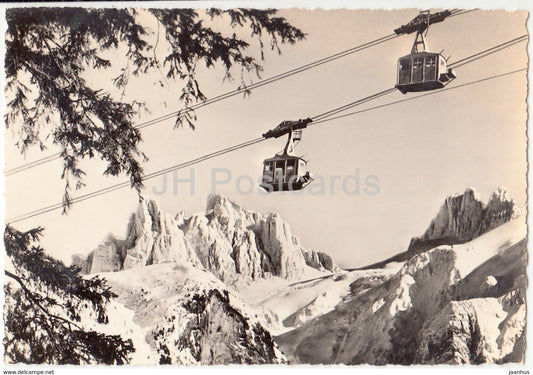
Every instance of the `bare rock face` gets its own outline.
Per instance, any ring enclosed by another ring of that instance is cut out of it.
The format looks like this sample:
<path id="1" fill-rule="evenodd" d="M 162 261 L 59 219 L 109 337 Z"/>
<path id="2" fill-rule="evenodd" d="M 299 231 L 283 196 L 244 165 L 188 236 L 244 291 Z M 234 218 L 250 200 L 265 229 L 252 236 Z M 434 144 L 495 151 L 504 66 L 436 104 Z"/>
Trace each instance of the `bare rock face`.
<path id="1" fill-rule="evenodd" d="M 125 240 L 118 240 L 110 236 L 94 250 L 89 255 L 83 262 L 77 255 L 75 262 L 83 271 L 89 274 L 101 272 L 108 272 L 173 261 L 196 261 L 194 253 L 189 252 L 185 244 L 183 232 L 178 227 L 175 220 L 169 215 L 161 211 L 156 201 L 149 198 L 142 198 L 139 203 L 137 210 L 131 215 Z"/>
<path id="2" fill-rule="evenodd" d="M 121 252 L 118 247 L 116 243 L 112 241 L 106 241 L 98 245 L 97 249 L 95 249 L 87 263 L 87 269 L 88 273 L 99 272 L 108 272 L 117 271 L 121 269 L 121 264 L 123 260 L 121 257 Z"/>
<path id="3" fill-rule="evenodd" d="M 202 364 L 206 365 L 227 364 L 277 364 L 286 362 L 283 356 L 278 350 L 269 332 L 262 327 L 260 323 L 253 322 L 240 311 L 231 305 L 229 296 L 216 289 L 212 289 L 190 297 L 180 305 L 173 306 L 168 313 L 166 322 L 158 326 L 153 332 L 153 340 L 159 354 L 161 364 Z"/>
<path id="4" fill-rule="evenodd" d="M 378 280 L 370 290 L 348 297 L 331 311 L 308 322 L 296 329 L 280 336 L 276 339 L 282 350 L 289 358 L 298 363 L 323 364 L 343 363 L 348 364 L 361 364 L 366 363 L 375 365 L 396 364 L 406 364 L 410 362 L 408 355 L 415 350 L 416 335 L 425 320 L 440 309 L 446 302 L 446 290 L 455 282 L 456 274 L 453 266 L 454 254 L 448 247 L 417 255 L 407 262 L 397 274 L 387 280 Z"/>
<path id="5" fill-rule="evenodd" d="M 154 264 L 169 262 L 191 263 L 214 274 L 221 280 L 231 283 L 239 279 L 254 280 L 272 275 L 288 279 L 296 279 L 302 276 L 309 267 L 322 271 L 333 271 L 338 269 L 329 255 L 323 252 L 305 249 L 291 231 L 289 224 L 284 221 L 279 214 L 273 213 L 267 215 L 243 209 L 223 195 L 211 195 L 208 199 L 205 213 L 185 217 L 183 213 L 172 217 L 161 210 L 155 200 L 148 198 L 141 199 L 136 212 L 132 214 L 124 241 L 113 240 L 105 242 L 96 249 L 84 260 L 77 255 L 75 263 L 87 273 L 117 271 Z"/>
<path id="6" fill-rule="evenodd" d="M 423 235 L 419 237 L 412 238 L 408 248 L 408 253 L 415 254 L 443 244 L 460 244 L 471 240 L 509 221 L 515 216 L 514 204 L 513 200 L 509 198 L 506 189 L 500 188 L 497 192 L 493 193 L 486 206 L 476 197 L 474 190 L 468 188 L 464 193 L 447 198 Z"/>
<path id="7" fill-rule="evenodd" d="M 186 261 L 192 258 L 185 245 L 183 232 L 179 229 L 174 218 L 162 211 L 155 200 L 144 198 L 140 202 L 136 213 L 132 215 L 128 228 L 126 242 L 133 246 L 127 250 L 123 265 L 123 269 L 127 269 L 142 266 L 173 261 Z"/>
<path id="8" fill-rule="evenodd" d="M 80 272 L 86 274 L 90 272 L 88 272 L 88 257 L 78 254 L 74 254 L 71 261 L 71 265 L 77 267 L 82 271 Z"/>
<path id="9" fill-rule="evenodd" d="M 480 228 L 480 233 L 484 233 L 501 225 L 507 222 L 518 215 L 513 201 L 509 196 L 507 190 L 500 188 L 492 194 L 484 210 L 484 216 Z"/>
<path id="10" fill-rule="evenodd" d="M 310 261 L 306 262 L 306 254 L 316 254 L 311 250 L 306 250 L 292 233 L 289 224 L 284 221 L 278 213 L 271 213 L 267 215 L 243 209 L 223 195 L 211 195 L 208 200 L 205 214 L 198 214 L 186 219 L 183 229 L 188 247 L 194 248 L 203 266 L 224 281 L 231 282 L 238 275 L 251 279 L 256 279 L 271 275 L 277 276 L 288 279 L 296 279 L 304 273 L 308 266 L 320 270 L 334 270 L 334 265 L 330 257 L 323 252 L 321 258 L 317 255 L 313 258 L 308 256 Z"/>
<path id="11" fill-rule="evenodd" d="M 194 249 L 203 267 L 213 273 L 222 280 L 231 281 L 238 274 L 253 279 L 263 277 L 262 263 L 264 259 L 257 248 L 255 234 L 250 228 L 256 225 L 257 221 L 261 219 L 262 215 L 245 211 L 224 196 L 218 195 L 208 197 L 205 214 L 196 214 L 185 220 L 183 227 L 188 248 Z"/>
<path id="12" fill-rule="evenodd" d="M 176 365 L 221 364 L 257 364 L 286 363 L 285 357 L 279 350 L 261 319 L 240 299 L 238 294 L 227 289 L 225 284 L 211 273 L 189 264 L 185 265 L 178 263 L 163 263 L 146 266 L 141 270 L 133 269 L 103 274 L 118 297 L 115 302 L 124 306 L 123 310 L 131 313 L 130 324 L 116 327 L 121 332 L 130 332 L 134 326 L 136 334 L 132 334 L 134 346 L 137 350 L 134 365 L 172 364 Z"/>
<path id="13" fill-rule="evenodd" d="M 294 279 L 303 272 L 306 265 L 302 252 L 298 246 L 296 241 L 293 236 L 289 226 L 277 213 L 271 213 L 266 219 L 261 222 L 261 238 L 264 252 L 269 260 L 271 272 L 275 275 L 279 276 L 283 278 Z"/>
<path id="14" fill-rule="evenodd" d="M 94 250 L 86 257 L 78 255 L 74 255 L 72 259 L 72 264 L 80 268 L 83 273 L 89 274 L 97 272 L 114 272 L 122 269 L 125 255 L 125 241 L 117 239 L 113 235 L 108 235 L 108 237 Z"/>
<path id="15" fill-rule="evenodd" d="M 330 255 L 326 253 L 321 251 L 317 251 L 310 249 L 303 249 L 302 247 L 302 251 L 306 264 L 311 267 L 318 269 L 322 269 L 330 271 L 335 271 L 339 269 L 334 263 Z"/>
<path id="16" fill-rule="evenodd" d="M 419 347 L 417 353 L 417 362 L 427 364 L 468 364 L 497 363 L 505 361 L 505 357 L 516 355 L 520 358 L 520 342 L 524 337 L 525 331 L 526 309 L 524 301 L 518 301 L 511 296 L 520 292 L 514 291 L 498 299 L 494 298 L 483 298 L 461 301 L 452 301 L 434 317 L 425 324 L 419 335 Z M 494 321 L 501 322 L 495 331 Z"/>

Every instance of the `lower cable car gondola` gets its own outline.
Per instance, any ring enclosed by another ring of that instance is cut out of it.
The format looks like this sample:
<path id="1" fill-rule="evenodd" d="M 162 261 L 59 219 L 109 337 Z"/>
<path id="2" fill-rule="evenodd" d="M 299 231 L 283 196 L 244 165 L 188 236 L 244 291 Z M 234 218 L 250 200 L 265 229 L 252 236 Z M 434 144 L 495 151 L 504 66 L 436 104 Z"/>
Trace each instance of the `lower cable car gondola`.
<path id="1" fill-rule="evenodd" d="M 394 30 L 398 34 L 408 34 L 416 31 L 416 37 L 410 54 L 399 58 L 397 69 L 397 83 L 395 87 L 404 94 L 408 92 L 418 92 L 438 89 L 444 87 L 456 77 L 455 72 L 451 69 L 447 69 L 447 60 L 442 54 L 430 52 L 424 35 L 430 24 L 443 21 L 450 14 L 450 11 L 440 12 L 432 15 L 427 11 L 423 11 L 414 19 L 408 24 Z"/>
<path id="2" fill-rule="evenodd" d="M 313 179 L 309 171 L 307 171 L 307 161 L 301 157 L 293 155 L 294 150 L 296 143 L 300 141 L 302 136 L 302 130 L 313 120 L 309 119 L 294 121 L 284 121 L 274 129 L 270 130 L 262 136 L 266 138 L 277 138 L 288 133 L 288 139 L 284 150 L 271 158 L 264 160 L 263 165 L 263 171 L 260 186 L 268 192 L 285 191 L 296 191 L 305 188 Z"/>

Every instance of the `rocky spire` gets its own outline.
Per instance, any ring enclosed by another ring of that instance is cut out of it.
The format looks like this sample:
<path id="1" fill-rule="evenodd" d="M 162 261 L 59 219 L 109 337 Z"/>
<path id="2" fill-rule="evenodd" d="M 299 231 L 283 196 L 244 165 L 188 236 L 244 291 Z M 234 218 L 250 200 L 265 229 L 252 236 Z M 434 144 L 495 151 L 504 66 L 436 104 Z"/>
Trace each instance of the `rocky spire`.
<path id="1" fill-rule="evenodd" d="M 412 238 L 408 249 L 408 253 L 418 253 L 443 244 L 455 244 L 467 242 L 485 233 L 510 220 L 516 215 L 515 205 L 506 189 L 500 188 L 492 194 L 486 206 L 476 196 L 475 191 L 471 188 L 467 188 L 464 193 L 448 197 L 439 210 L 422 236 Z"/>
<path id="2" fill-rule="evenodd" d="M 189 262 L 196 266 L 209 271 L 225 282 L 230 282 L 242 279 L 257 279 L 272 275 L 288 279 L 300 279 L 311 268 L 322 271 L 333 271 L 338 268 L 327 253 L 304 248 L 297 237 L 293 235 L 289 225 L 276 213 L 264 214 L 244 209 L 223 195 L 209 195 L 205 212 L 186 217 L 181 213 L 173 217 L 162 211 L 156 201 L 146 196 L 140 200 L 138 208 L 131 216 L 125 240 L 106 240 L 86 258 L 77 256 L 72 260 L 87 273 L 108 272 L 166 262 Z"/>

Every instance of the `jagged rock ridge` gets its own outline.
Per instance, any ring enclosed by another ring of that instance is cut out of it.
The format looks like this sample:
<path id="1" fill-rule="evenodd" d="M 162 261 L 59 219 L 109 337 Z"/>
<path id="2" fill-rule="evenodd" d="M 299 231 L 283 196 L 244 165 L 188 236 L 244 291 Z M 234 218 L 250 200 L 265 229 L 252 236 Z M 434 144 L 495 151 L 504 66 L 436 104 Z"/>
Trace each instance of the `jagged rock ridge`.
<path id="1" fill-rule="evenodd" d="M 167 262 L 186 262 L 209 271 L 225 282 L 232 282 L 239 278 L 254 280 L 272 275 L 288 279 L 298 279 L 310 268 L 322 271 L 334 271 L 337 267 L 329 255 L 323 252 L 304 248 L 297 237 L 292 234 L 290 227 L 277 213 L 263 214 L 243 209 L 222 195 L 211 195 L 208 199 L 205 213 L 185 218 L 183 214 L 172 217 L 160 209 L 156 201 L 149 198 L 142 199 L 135 213 L 131 215 L 125 240 L 118 240 L 111 235 L 85 258 L 79 256 L 73 257 L 73 263 L 87 273 L 117 271 L 142 266 Z"/>
<path id="2" fill-rule="evenodd" d="M 429 250 L 403 254 L 406 258 L 398 272 L 369 278 L 371 269 L 351 283 L 349 293 L 333 310 L 306 322 L 293 330 L 274 338 L 290 361 L 297 363 L 328 364 L 334 363 L 383 365 L 388 364 L 467 364 L 523 362 L 525 353 L 527 267 L 526 228 L 523 217 L 516 217 L 514 204 L 502 189 L 493 195 L 485 207 L 477 200 L 471 191 L 467 190 L 464 195 L 448 198 L 445 205 L 446 210 L 441 209 L 426 233 L 425 240 L 450 240 L 452 244 L 441 244 Z"/>
<path id="3" fill-rule="evenodd" d="M 492 194 L 486 206 L 477 198 L 473 189 L 468 188 L 464 193 L 447 198 L 423 235 L 419 237 L 412 238 L 408 248 L 408 254 L 415 254 L 443 244 L 460 244 L 471 240 L 511 220 L 516 214 L 514 201 L 510 199 L 506 190 L 502 188 Z"/>

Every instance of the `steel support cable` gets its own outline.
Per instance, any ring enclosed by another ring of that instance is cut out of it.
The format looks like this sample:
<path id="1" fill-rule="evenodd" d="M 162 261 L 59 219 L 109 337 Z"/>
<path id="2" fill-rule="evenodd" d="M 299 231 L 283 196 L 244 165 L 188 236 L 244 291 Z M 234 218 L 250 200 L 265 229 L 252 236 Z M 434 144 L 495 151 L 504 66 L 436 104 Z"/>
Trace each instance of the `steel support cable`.
<path id="1" fill-rule="evenodd" d="M 380 44 L 399 37 L 393 33 L 374 40 L 351 48 L 334 54 L 329 56 L 276 75 L 244 87 L 224 93 L 191 106 L 135 125 L 134 128 L 138 129 L 142 129 L 173 118 L 181 113 L 189 112 L 217 102 L 240 94 L 244 92 L 264 86 L 327 63 Z M 47 163 L 61 157 L 59 152 L 5 171 L 4 175 L 8 176 L 19 173 L 28 169 Z"/>
<path id="2" fill-rule="evenodd" d="M 353 115 L 399 103 L 434 94 L 456 88 L 472 84 L 473 83 L 467 83 L 449 88 L 442 89 L 438 91 L 428 93 L 382 105 L 373 107 L 360 111 L 353 112 L 331 118 L 326 120 L 326 117 L 332 116 L 355 106 L 369 101 L 376 98 L 388 94 L 392 89 L 388 89 L 376 94 L 355 101 L 348 104 L 323 113 L 314 117 L 318 120 L 314 124 L 320 123 Z M 478 59 L 489 55 L 524 40 L 523 36 L 491 48 L 463 59 L 459 60 L 451 65 L 460 64 L 455 67 L 462 66 Z M 264 140 L 264 138 L 257 138 L 257 139 L 243 143 L 239 145 L 225 149 L 219 151 L 208 155 L 207 159 L 199 158 L 192 165 L 216 156 L 221 152 L 220 155 Z M 130 185 L 129 181 L 124 183 L 107 188 L 75 198 L 71 202 L 73 203 L 87 199 L 91 196 L 100 192 L 105 193 L 109 189 L 115 190 Z M 42 214 L 37 212 L 48 209 L 49 211 L 63 207 L 63 203 L 59 203 L 33 212 L 31 217 Z M 11 222 L 25 220 L 30 213 L 27 213 L 16 218 Z M 494 77 L 494 78 L 518 72 L 524 69 L 519 70 Z M 478 81 L 474 81 L 474 83 L 480 82 L 493 78 L 488 78 Z M 160 171 L 158 175 L 167 172 Z M 152 178 L 147 175 L 143 180 L 147 178 Z M 486 54 L 488 51 L 491 53 Z"/>
<path id="3" fill-rule="evenodd" d="M 246 87 L 237 89 L 217 96 L 181 110 L 140 123 L 133 127 L 141 129 L 172 118 L 181 113 L 195 110 L 239 94 L 248 90 L 254 89 L 275 82 L 279 80 L 329 62 L 370 47 L 377 45 L 400 36 L 393 33 L 370 42 L 348 49 L 288 71 L 250 85 Z M 8 170 L 3 173 L 6 177 L 49 162 L 54 160 L 60 158 L 61 153 L 57 153 Z M 450 17 L 476 11 L 477 9 L 466 10 L 458 9 L 453 9 Z"/>
<path id="4" fill-rule="evenodd" d="M 369 108 L 325 119 L 319 120 L 309 125 L 315 125 L 374 110 L 405 102 L 440 93 L 499 78 L 527 70 L 526 68 L 516 70 L 480 79 L 455 86 L 442 89 L 392 102 L 387 103 Z M 167 168 L 146 175 L 143 179 L 143 181 L 163 175 L 163 174 L 185 168 L 209 159 L 229 153 L 261 142 L 267 140 L 264 138 L 257 138 L 252 140 L 208 154 L 198 158 Z M 132 184 L 128 181 L 98 190 L 72 199 L 72 203 L 79 202 L 129 186 Z M 34 217 L 63 207 L 62 202 L 20 215 L 11 220 L 6 221 L 10 224 L 14 223 Z"/>
<path id="5" fill-rule="evenodd" d="M 467 57 L 454 62 L 448 65 L 449 68 L 456 68 L 472 62 L 495 53 L 519 43 L 528 39 L 528 35 L 526 34 L 495 46 Z"/>
<path id="6" fill-rule="evenodd" d="M 310 118 L 314 121 L 319 121 L 324 118 L 332 116 L 336 114 L 352 108 L 383 96 L 396 91 L 396 88 L 391 88 L 358 100 L 349 103 L 318 115 Z"/>
<path id="7" fill-rule="evenodd" d="M 261 137 L 248 141 L 204 155 L 186 162 L 182 163 L 145 175 L 142 180 L 143 182 L 170 172 L 189 167 L 196 164 L 237 150 L 242 148 L 247 147 L 266 140 L 267 139 Z M 71 199 L 70 203 L 73 204 L 126 187 L 131 186 L 131 181 L 126 181 L 124 182 L 109 186 Z M 47 213 L 59 209 L 63 207 L 63 203 L 57 203 L 24 214 L 7 221 L 10 224 L 14 223 Z"/>
<path id="8" fill-rule="evenodd" d="M 30 169 L 43 164 L 47 163 L 56 159 L 60 156 L 61 152 L 58 152 L 36 160 L 22 165 L 11 169 L 7 170 L 4 174 L 6 177 L 23 171 L 27 169 Z"/>
<path id="9" fill-rule="evenodd" d="M 261 142 L 267 139 L 261 137 L 230 147 L 223 149 L 189 161 L 145 175 L 142 180 L 145 181 L 162 175 L 171 172 L 188 167 L 206 160 Z M 315 116 L 314 119 L 321 119 L 326 116 L 330 116 L 353 107 L 356 105 L 362 104 L 396 90 L 392 88 L 369 96 L 365 98 L 357 100 L 353 102 Z M 107 193 L 126 187 L 131 186 L 131 181 L 127 181 L 107 187 L 74 198 L 69 201 L 72 204 L 79 202 Z M 58 203 L 20 215 L 8 221 L 14 223 L 47 213 L 51 211 L 59 209 L 63 207 L 63 203 Z"/>
<path id="10" fill-rule="evenodd" d="M 334 117 L 329 118 L 320 120 L 309 124 L 309 126 L 316 125 L 330 121 L 337 120 L 342 118 L 351 116 L 374 110 L 405 102 L 436 94 L 443 92 L 452 90 L 464 87 L 483 82 L 506 76 L 527 70 L 527 68 L 524 68 L 500 74 L 461 84 L 452 87 L 448 87 L 433 91 L 423 94 L 399 100 L 391 102 L 357 111 L 348 113 Z"/>
<path id="11" fill-rule="evenodd" d="M 395 90 L 394 88 L 388 89 L 361 99 L 352 102 L 315 116 L 315 121 L 311 124 L 316 124 L 357 114 L 399 103 L 465 86 L 525 70 L 524 69 L 519 70 L 488 78 L 432 92 L 370 108 L 334 117 L 334 115 L 356 106 L 385 95 Z M 261 142 L 265 138 L 256 138 L 256 139 L 212 153 L 185 163 L 149 174 L 143 177 L 143 181 L 155 177 L 159 176 L 170 171 L 181 169 L 208 159 L 218 156 Z M 460 60 L 450 65 L 457 67 L 462 66 L 483 57 L 485 57 L 524 40 L 525 35 Z M 71 203 L 75 203 L 81 201 L 131 185 L 128 181 L 71 199 Z M 13 219 L 11 222 L 16 222 L 54 210 L 63 207 L 63 203 L 59 203 L 21 215 Z M 332 118 L 326 119 L 328 117 Z"/>
<path id="12" fill-rule="evenodd" d="M 256 139 L 209 154 L 208 155 L 155 172 L 143 176 L 143 181 L 160 176 L 166 173 L 188 167 L 205 160 L 231 152 L 241 148 L 255 144 L 267 139 L 263 138 L 256 138 Z M 369 101 L 389 93 L 396 90 L 392 88 L 345 105 L 323 113 L 312 118 L 317 120 L 330 116 L 355 106 Z M 74 198 L 70 202 L 71 204 L 79 202 L 93 197 L 120 189 L 131 185 L 130 181 L 125 181 L 125 182 L 114 185 Z M 33 211 L 15 218 L 9 222 L 12 223 L 55 210 L 63 207 L 63 203 L 58 203 Z"/>
<path id="13" fill-rule="evenodd" d="M 467 57 L 452 63 L 447 66 L 451 68 L 458 68 L 495 53 L 521 42 L 527 40 L 528 36 L 526 34 L 513 39 Z M 391 88 L 364 98 L 349 103 L 345 105 L 316 116 L 312 118 L 315 123 L 324 119 L 330 117 L 359 105 L 388 94 L 397 90 L 395 88 Z"/>
<path id="14" fill-rule="evenodd" d="M 360 51 L 377 45 L 398 37 L 398 35 L 392 34 L 386 36 L 364 44 L 335 54 L 308 64 L 299 67 L 280 74 L 257 82 L 248 86 L 234 90 L 186 108 L 168 114 L 141 124 L 137 125 L 136 128 L 141 129 L 145 127 L 153 125 L 152 121 L 159 122 L 167 120 L 176 116 L 181 113 L 198 109 L 203 107 L 242 93 L 246 91 L 261 87 L 302 72 Z"/>

